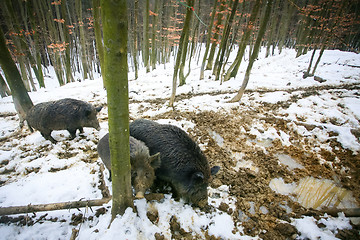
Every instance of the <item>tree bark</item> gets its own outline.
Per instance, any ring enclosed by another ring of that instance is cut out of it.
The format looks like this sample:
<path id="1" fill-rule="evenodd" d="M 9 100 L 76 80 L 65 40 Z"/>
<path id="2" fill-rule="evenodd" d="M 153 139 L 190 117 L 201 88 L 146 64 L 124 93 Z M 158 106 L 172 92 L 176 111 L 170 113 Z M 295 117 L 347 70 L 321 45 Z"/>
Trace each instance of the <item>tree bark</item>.
<path id="1" fill-rule="evenodd" d="M 75 8 L 77 11 L 78 18 L 79 24 L 79 29 L 80 37 L 79 35 L 80 40 L 81 50 L 81 58 L 83 74 L 83 79 L 91 78 L 89 72 L 89 70 L 87 58 L 87 50 L 85 34 L 83 19 L 82 14 L 82 1 L 80 0 L 75 0 Z"/>
<path id="2" fill-rule="evenodd" d="M 207 58 L 211 41 L 211 29 L 212 29 L 215 16 L 217 5 L 218 1 L 214 1 L 214 4 L 211 17 L 209 26 L 207 30 L 207 36 L 206 47 L 202 63 L 200 71 L 200 80 L 204 79 L 204 73 L 205 65 Z"/>
<path id="3" fill-rule="evenodd" d="M 149 55 L 149 46 L 150 48 L 149 41 L 149 0 L 146 0 L 145 5 L 144 12 L 143 31 L 143 57 L 144 65 L 146 68 L 146 72 L 150 72 Z"/>
<path id="4" fill-rule="evenodd" d="M 214 69 L 215 73 L 215 80 L 219 80 L 220 73 L 223 66 L 223 61 L 225 54 L 226 50 L 226 46 L 229 38 L 230 32 L 230 30 L 232 26 L 233 20 L 235 15 L 239 0 L 235 0 L 233 4 L 231 13 L 229 17 L 226 22 L 224 31 L 220 46 L 219 52 L 220 56 L 219 55 L 219 60 L 215 65 Z"/>
<path id="5" fill-rule="evenodd" d="M 139 54 L 138 45 L 138 20 L 139 4 L 139 0 L 135 0 L 134 3 L 134 20 L 133 39 L 133 49 L 134 55 L 133 53 L 135 74 L 135 79 L 138 79 L 138 58 Z"/>
<path id="6" fill-rule="evenodd" d="M 0 75 L 0 95 L 2 98 L 8 96 L 12 95 L 11 94 L 10 90 L 8 88 L 8 86 L 7 86 L 5 81 L 1 74 Z"/>
<path id="7" fill-rule="evenodd" d="M 255 4 L 252 11 L 245 33 L 242 37 L 241 42 L 240 41 L 238 52 L 235 60 L 228 70 L 227 71 L 225 78 L 224 76 L 224 81 L 228 81 L 231 77 L 235 77 L 236 76 L 243 57 L 244 55 L 245 49 L 249 39 L 254 27 L 255 21 L 256 18 L 261 4 L 261 0 L 256 0 Z"/>
<path id="8" fill-rule="evenodd" d="M 128 27 L 127 0 L 115 0 L 111 1 L 105 0 L 101 0 L 101 7 L 103 24 L 104 42 L 105 81 L 107 88 L 108 118 L 109 130 L 109 136 L 112 176 L 112 191 L 113 195 L 112 212 L 112 221 L 119 214 L 123 214 L 128 207 L 133 207 L 131 181 L 131 172 L 129 144 L 129 117 L 128 94 L 128 77 L 127 48 Z"/>
<path id="9" fill-rule="evenodd" d="M 100 206 L 104 204 L 109 202 L 112 198 L 104 198 L 102 199 L 91 200 L 79 201 L 73 201 L 57 203 L 44 204 L 32 205 L 30 204 L 26 206 L 1 207 L 0 208 L 0 216 L 7 215 L 38 212 L 45 211 L 50 211 L 75 208 L 89 207 L 96 206 Z"/>
<path id="10" fill-rule="evenodd" d="M 253 51 L 250 58 L 249 62 L 242 85 L 239 91 L 236 96 L 235 96 L 228 102 L 236 102 L 240 101 L 243 95 L 249 80 L 250 75 L 253 64 L 257 58 L 261 43 L 263 37 L 266 29 L 267 24 L 269 19 L 272 6 L 272 1 L 274 0 L 268 0 L 266 4 L 266 8 L 264 17 L 262 20 L 257 38 L 254 47 Z"/>
<path id="11" fill-rule="evenodd" d="M 157 37 L 156 37 L 158 17 L 160 11 L 159 10 L 159 0 L 155 0 L 154 14 L 152 20 L 152 33 L 151 52 L 151 62 L 152 70 L 156 69 L 157 55 Z"/>
<path id="12" fill-rule="evenodd" d="M 13 101 L 15 105 L 15 108 L 19 116 L 20 122 L 21 127 L 26 117 L 26 113 L 33 105 L 33 104 L 29 96 L 22 80 L 19 72 L 14 62 L 11 57 L 10 53 L 7 48 L 5 38 L 1 28 L 0 29 L 0 65 L 5 75 L 8 84 L 11 90 Z"/>
<path id="13" fill-rule="evenodd" d="M 176 62 L 174 68 L 172 87 L 172 93 L 170 97 L 169 106 L 172 107 L 174 103 L 175 99 L 177 84 L 179 69 L 181 72 L 181 68 L 183 68 L 185 63 L 184 64 L 185 59 L 184 56 L 186 56 L 186 50 L 188 39 L 189 26 L 192 14 L 192 10 L 191 7 L 193 7 L 193 0 L 187 0 L 187 5 L 189 6 L 187 9 L 187 14 L 186 12 L 184 27 L 180 38 L 179 47 L 176 58 Z M 182 80 L 180 75 L 180 84 L 182 84 L 183 78 Z"/>
<path id="14" fill-rule="evenodd" d="M 93 9 L 94 25 L 95 39 L 97 54 L 98 52 L 100 63 L 100 67 L 102 76 L 104 76 L 105 75 L 104 70 L 104 48 L 103 43 L 101 30 L 100 23 L 100 17 L 101 13 L 100 6 L 100 0 L 93 0 Z M 106 88 L 104 79 L 103 80 L 103 84 Z"/>
<path id="15" fill-rule="evenodd" d="M 218 44 L 218 39 L 220 35 L 220 26 L 222 22 L 223 13 L 222 13 L 225 9 L 226 2 L 224 1 L 226 0 L 222 0 L 222 1 L 220 4 L 219 11 L 217 14 L 217 19 L 215 28 L 215 32 L 213 37 L 213 41 L 211 47 L 210 52 L 207 63 L 206 68 L 206 70 L 210 70 L 212 69 L 213 61 L 215 54 L 216 48 Z M 209 34 L 211 34 L 210 32 Z"/>

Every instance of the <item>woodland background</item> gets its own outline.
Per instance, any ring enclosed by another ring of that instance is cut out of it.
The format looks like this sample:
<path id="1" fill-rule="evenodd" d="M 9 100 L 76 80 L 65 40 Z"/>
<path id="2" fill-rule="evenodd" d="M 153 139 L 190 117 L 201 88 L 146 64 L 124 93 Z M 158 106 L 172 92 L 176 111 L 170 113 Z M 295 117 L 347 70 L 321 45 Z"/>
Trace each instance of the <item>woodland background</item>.
<path id="1" fill-rule="evenodd" d="M 281 52 L 283 48 L 296 48 L 297 57 L 311 50 L 320 51 L 320 58 L 324 49 L 337 49 L 358 52 L 360 45 L 360 3 L 356 0 L 343 1 L 339 0 L 272 0 L 268 1 L 254 0 L 245 1 L 221 0 L 214 1 L 210 0 L 153 0 L 139 1 L 128 1 L 128 56 L 129 70 L 134 71 L 136 79 L 139 67 L 145 67 L 148 72 L 167 62 L 182 50 L 181 58 L 175 63 L 180 70 L 174 72 L 174 82 L 178 77 L 180 85 L 186 84 L 186 78 L 189 71 L 185 65 L 190 66 L 191 61 L 202 62 L 200 78 L 203 78 L 203 70 L 212 70 L 216 80 L 225 81 L 235 76 L 245 53 L 244 48 L 250 45 L 249 59 L 255 61 L 257 56 L 257 45 L 266 46 L 266 56 L 273 55 L 275 50 Z M 44 74 L 48 66 L 53 66 L 60 85 L 93 78 L 93 72 L 101 72 L 100 63 L 103 58 L 103 46 L 96 46 L 96 38 L 101 39 L 101 27 L 100 0 L 61 0 L 57 1 L 35 0 L 2 0 L 0 4 L 0 25 L 6 39 L 6 43 L 19 69 L 27 91 L 33 91 L 45 87 Z M 0 92 L 2 97 L 11 95 L 4 74 L 0 74 Z M 319 59 L 315 59 L 311 59 L 308 70 L 304 77 L 314 74 Z M 236 60 L 228 64 L 228 57 L 235 44 L 239 46 Z M 196 53 L 206 46 L 206 53 L 202 60 Z M 74 79 L 74 72 L 82 72 L 82 79 Z M 186 13 L 190 15 L 187 22 Z"/>

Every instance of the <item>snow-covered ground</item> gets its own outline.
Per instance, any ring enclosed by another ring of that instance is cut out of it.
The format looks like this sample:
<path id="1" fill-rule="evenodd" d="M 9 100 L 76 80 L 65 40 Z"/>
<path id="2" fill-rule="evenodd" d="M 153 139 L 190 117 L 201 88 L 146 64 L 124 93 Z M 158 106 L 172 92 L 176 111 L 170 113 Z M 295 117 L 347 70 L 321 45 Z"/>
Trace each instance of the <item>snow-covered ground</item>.
<path id="1" fill-rule="evenodd" d="M 295 58 L 295 51 L 287 49 L 279 54 L 264 59 L 264 50 L 260 54 L 259 60 L 255 62 L 246 93 L 240 103 L 227 103 L 241 86 L 247 62 L 242 63 L 237 77 L 221 84 L 213 78 L 210 71 L 205 72 L 205 80 L 199 80 L 200 66 L 193 60 L 191 72 L 187 80 L 187 84 L 177 89 L 177 94 L 189 94 L 189 98 L 182 98 L 175 103 L 175 108 L 179 111 L 228 111 L 240 105 L 244 107 L 256 109 L 262 104 L 286 102 L 297 96 L 299 89 L 319 87 L 319 94 L 301 98 L 279 113 L 288 120 L 324 127 L 337 133 L 336 139 L 345 148 L 357 153 L 360 149 L 359 139 L 351 131 L 359 128 L 360 112 L 360 98 L 358 89 L 351 86 L 360 86 L 360 69 L 349 65 L 360 65 L 360 54 L 345 52 L 334 50 L 325 52 L 315 75 L 327 81 L 322 83 L 315 81 L 313 77 L 302 79 L 303 72 L 307 69 L 311 53 Z M 96 143 L 107 131 L 107 107 L 103 108 L 98 117 L 102 128 L 99 132 L 93 129 L 85 128 L 84 136 L 79 136 L 73 141 L 68 141 L 69 134 L 65 131 L 56 131 L 51 135 L 60 142 L 54 145 L 44 139 L 38 131 L 31 133 L 25 128 L 19 130 L 18 121 L 11 97 L 0 98 L 0 207 L 17 206 L 103 198 L 99 186 L 99 160 L 96 156 Z M 0 223 L 0 239 L 69 239 L 74 228 L 79 230 L 78 239 L 155 239 L 155 233 L 160 233 L 167 239 L 172 239 L 171 219 L 175 216 L 182 229 L 198 237 L 214 236 L 224 239 L 259 239 L 247 235 L 239 223 L 235 224 L 229 213 L 216 209 L 223 201 L 235 210 L 236 199 L 229 195 L 229 187 L 224 185 L 217 188 L 209 188 L 209 204 L 215 207 L 212 212 L 206 213 L 183 202 L 176 202 L 168 193 L 162 201 L 148 202 L 144 199 L 135 201 L 137 214 L 129 208 L 124 215 L 116 218 L 108 229 L 112 213 L 108 211 L 98 217 L 94 217 L 94 212 L 101 207 L 52 211 L 46 213 L 36 213 L 37 217 L 32 218 L 35 223 L 25 226 L 18 223 Z M 165 65 L 158 65 L 156 69 L 147 74 L 143 68 L 139 73 L 139 78 L 134 80 L 134 72 L 129 72 L 130 117 L 134 119 L 146 116 L 153 116 L 172 111 L 167 104 L 171 91 L 173 68 L 173 62 Z M 54 73 L 50 70 L 46 75 L 46 88 L 29 94 L 35 104 L 42 102 L 68 97 L 84 100 L 96 105 L 106 105 L 106 95 L 101 78 L 72 83 L 59 87 Z M 350 219 L 341 214 L 337 217 L 324 216 L 319 220 L 308 216 L 291 220 L 299 233 L 298 239 L 336 239 L 335 235 L 338 230 L 351 228 Z M 251 133 L 265 138 L 279 138 L 284 145 L 291 144 L 286 135 L 280 136 L 270 131 L 258 131 L 255 126 Z M 164 119 L 159 122 L 169 122 L 187 130 L 197 128 L 193 122 Z M 328 138 L 322 133 L 311 133 L 304 128 L 296 128 L 300 134 L 318 134 L 318 138 Z M 74 226 L 72 216 L 80 214 L 87 220 Z M 157 212 L 157 222 L 150 221 L 147 214 L 152 211 Z M 334 90 L 332 94 L 320 92 L 322 87 L 331 86 Z M 165 103 L 153 105 L 150 100 L 163 99 Z M 109 210 L 112 201 L 102 206 Z M 329 123 L 324 119 L 331 119 L 338 124 Z M 325 227 L 319 228 L 317 224 L 322 223 Z M 249 167 L 239 163 L 237 167 Z"/>

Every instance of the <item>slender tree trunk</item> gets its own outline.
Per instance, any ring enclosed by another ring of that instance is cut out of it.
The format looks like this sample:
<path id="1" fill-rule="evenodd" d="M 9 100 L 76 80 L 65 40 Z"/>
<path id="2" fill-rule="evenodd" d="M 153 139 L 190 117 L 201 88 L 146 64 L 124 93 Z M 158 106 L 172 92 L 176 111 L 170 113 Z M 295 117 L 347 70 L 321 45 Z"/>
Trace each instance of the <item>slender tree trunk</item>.
<path id="1" fill-rule="evenodd" d="M 265 56 L 266 58 L 273 54 L 270 50 L 271 46 L 274 46 L 274 42 L 276 41 L 274 38 L 275 32 L 276 34 L 277 24 L 280 20 L 276 12 L 279 12 L 279 9 L 277 9 L 273 8 L 272 14 L 272 18 L 269 22 L 269 27 L 268 36 L 266 40 L 267 41 L 266 46 L 266 51 Z M 275 1 L 274 6 L 276 2 L 280 0 L 276 0 Z"/>
<path id="2" fill-rule="evenodd" d="M 312 76 L 314 76 L 314 74 L 318 65 L 323 54 L 325 49 L 325 44 L 323 44 L 320 51 L 319 56 L 316 62 L 312 72 L 311 75 Z M 314 51 L 315 53 L 315 50 Z"/>
<path id="3" fill-rule="evenodd" d="M 127 48 L 128 27 L 127 0 L 101 0 L 101 7 L 103 24 L 104 40 L 104 48 L 105 78 L 107 89 L 107 98 L 109 122 L 109 136 L 112 176 L 112 194 L 113 198 L 112 207 L 112 221 L 119 214 L 123 214 L 128 207 L 133 207 L 131 181 L 131 172 L 129 142 L 129 118 L 128 95 L 128 77 Z"/>
<path id="4" fill-rule="evenodd" d="M 55 48 L 53 49 L 49 48 L 49 45 L 54 44 L 59 44 L 60 42 L 58 31 L 55 26 L 53 12 L 52 10 L 50 1 L 46 1 L 46 2 L 39 0 L 38 1 L 39 5 L 46 5 L 47 6 L 43 6 L 47 12 L 43 14 L 45 15 L 46 19 L 47 26 L 49 33 L 50 42 L 47 42 L 47 44 L 50 60 L 53 66 L 60 86 L 64 85 L 65 84 L 63 76 L 64 71 L 63 64 L 61 60 L 61 53 Z"/>
<path id="5" fill-rule="evenodd" d="M 315 47 L 312 54 L 309 64 L 307 71 L 303 74 L 303 78 L 308 78 L 306 77 L 313 76 L 309 74 L 310 72 L 313 61 L 317 48 Z"/>
<path id="6" fill-rule="evenodd" d="M 235 77 L 236 76 L 246 49 L 247 44 L 250 38 L 251 33 L 253 30 L 256 18 L 261 4 L 261 0 L 256 0 L 255 4 L 252 10 L 252 11 L 246 30 L 245 34 L 242 37 L 239 47 L 237 55 L 234 62 L 233 63 L 228 70 L 224 78 L 224 81 L 228 81 L 231 77 Z"/>
<path id="7" fill-rule="evenodd" d="M 282 23 L 279 30 L 278 42 L 279 40 L 278 47 L 279 53 L 281 53 L 286 41 L 287 35 L 288 31 L 289 33 L 289 28 L 291 21 L 291 19 L 293 16 L 296 8 L 291 4 L 289 2 L 285 1 L 284 5 L 284 9 L 282 11 L 281 21 Z"/>
<path id="8" fill-rule="evenodd" d="M 20 126 L 22 126 L 24 119 L 25 121 L 27 111 L 33 106 L 33 104 L 22 81 L 21 76 L 14 62 L 11 57 L 10 53 L 7 48 L 5 38 L 0 27 L 0 65 L 5 75 L 8 84 L 11 90 L 13 101 L 15 105 L 15 108 L 19 116 L 20 122 Z"/>
<path id="9" fill-rule="evenodd" d="M 1 98 L 6 97 L 11 95 L 11 93 L 4 79 L 0 73 L 0 96 L 3 97 Z"/>
<path id="10" fill-rule="evenodd" d="M 332 22 L 327 26 L 330 30 L 326 35 L 325 33 L 325 37 L 323 40 L 320 51 L 319 56 L 316 62 L 312 72 L 311 75 L 313 76 L 315 73 L 317 67 L 323 54 L 326 47 L 328 41 L 332 35 L 334 30 L 334 28 L 337 24 L 341 15 L 346 8 L 348 3 L 347 1 L 342 1 L 340 6 L 338 8 L 336 13 L 335 14 L 335 20 Z M 327 10 L 328 10 L 329 5 L 323 7 Z M 331 3 L 330 5 L 332 5 Z"/>
<path id="11" fill-rule="evenodd" d="M 184 67 L 185 63 L 186 53 L 187 55 L 187 48 L 186 50 L 188 40 L 189 32 L 189 27 L 192 15 L 192 9 L 194 2 L 194 0 L 187 0 L 187 6 L 188 6 L 185 18 L 184 25 L 180 39 L 178 53 L 177 51 L 176 62 L 174 68 L 173 80 L 172 87 L 172 93 L 170 98 L 169 107 L 173 107 L 174 102 L 176 93 L 177 81 L 179 70 Z M 184 83 L 185 79 L 181 79 L 182 76 L 180 76 L 180 84 Z"/>
<path id="12" fill-rule="evenodd" d="M 66 26 L 68 26 L 71 24 L 70 21 L 70 17 L 65 17 L 67 16 L 66 12 L 67 4 L 68 1 L 64 1 L 61 5 L 61 10 L 63 18 L 66 21 L 62 24 L 66 24 L 62 26 L 59 23 L 59 28 L 62 27 L 60 31 L 64 32 L 61 35 L 63 39 L 62 42 L 65 43 L 65 55 L 63 56 L 65 65 L 65 71 L 66 83 L 74 82 L 74 79 L 72 74 L 71 65 L 71 50 L 70 52 L 71 47 L 70 40 L 70 36 L 69 31 Z"/>
<path id="13" fill-rule="evenodd" d="M 87 57 L 87 50 L 85 34 L 84 25 L 82 14 L 82 1 L 80 0 L 75 0 L 75 9 L 77 10 L 77 14 L 79 25 L 79 31 L 80 35 L 79 35 L 81 47 L 81 58 L 83 74 L 83 78 L 84 80 L 89 78 L 89 73 Z"/>
<path id="14" fill-rule="evenodd" d="M 100 24 L 100 17 L 101 13 L 100 4 L 100 0 L 93 0 L 93 7 L 94 27 L 95 37 L 96 49 L 99 56 L 100 62 L 101 73 L 103 77 L 103 84 L 105 88 L 106 86 L 105 87 L 104 74 L 105 76 L 104 67 L 104 49 L 103 45 L 102 34 Z"/>
<path id="15" fill-rule="evenodd" d="M 33 70 L 40 87 L 45 87 L 44 83 L 44 79 L 42 70 L 40 54 L 40 50 L 38 44 L 39 41 L 37 31 L 33 31 L 32 34 L 32 38 L 30 34 L 26 37 L 26 39 L 30 46 L 29 49 L 29 53 L 27 56 L 30 62 L 31 67 Z M 26 32 L 30 33 L 31 32 L 28 25 L 30 24 L 32 30 L 36 29 L 35 21 L 34 16 L 34 9 L 32 5 L 34 3 L 30 2 L 26 1 L 28 2 L 24 2 L 25 9 L 22 12 L 21 10 L 22 14 L 23 21 L 25 25 Z"/>
<path id="16" fill-rule="evenodd" d="M 218 45 L 218 41 L 220 34 L 220 26 L 222 22 L 223 13 L 222 13 L 225 9 L 225 4 L 226 4 L 225 0 L 222 0 L 221 4 L 220 2 L 220 7 L 219 11 L 217 15 L 217 19 L 215 29 L 215 33 L 213 38 L 213 42 L 211 47 L 209 56 L 206 67 L 206 70 L 210 70 L 212 69 L 213 61 L 215 54 L 216 48 Z"/>
<path id="17" fill-rule="evenodd" d="M 209 26 L 207 30 L 207 36 L 206 47 L 202 63 L 200 71 L 200 80 L 204 79 L 204 73 L 205 65 L 207 58 L 211 41 L 211 29 L 212 29 L 215 16 L 217 5 L 218 1 L 214 1 L 214 4 L 212 12 Z"/>
<path id="18" fill-rule="evenodd" d="M 181 55 L 181 60 L 179 68 L 179 85 L 181 86 L 185 84 L 186 82 L 186 77 L 184 74 L 184 69 L 186 62 L 187 53 L 189 40 L 190 30 L 190 25 L 193 12 L 194 0 L 188 0 L 188 5 L 191 8 L 187 8 L 187 12 L 185 18 L 184 27 L 182 33 L 183 34 L 184 34 L 183 42 L 180 42 L 179 46 L 180 48 L 180 43 L 182 48 Z"/>
<path id="19" fill-rule="evenodd" d="M 230 33 L 230 30 L 232 26 L 233 21 L 239 1 L 237 0 L 235 0 L 233 3 L 232 10 L 230 15 L 225 26 L 224 33 L 221 42 L 219 52 L 220 53 L 219 60 L 215 65 L 214 69 L 215 73 L 215 80 L 219 80 L 220 73 L 223 66 L 223 61 L 226 50 L 226 45 L 228 41 Z"/>
<path id="20" fill-rule="evenodd" d="M 157 25 L 159 10 L 159 0 L 155 0 L 154 14 L 152 20 L 153 18 L 152 25 L 152 37 L 151 58 L 151 62 L 152 70 L 156 69 L 156 65 L 157 57 L 156 59 L 157 53 L 157 41 L 156 39 Z"/>
<path id="21" fill-rule="evenodd" d="M 145 5 L 144 11 L 143 36 L 143 57 L 144 65 L 146 69 L 146 72 L 150 72 L 149 55 L 149 46 L 150 48 L 149 39 L 149 0 L 146 0 Z"/>
<path id="22" fill-rule="evenodd" d="M 273 0 L 268 0 L 266 4 L 266 8 L 264 18 L 262 19 L 259 31 L 254 47 L 253 51 L 250 58 L 249 62 L 242 85 L 239 91 L 236 96 L 235 96 L 229 101 L 232 102 L 236 102 L 240 101 L 243 95 L 249 80 L 250 75 L 253 64 L 257 58 L 261 43 L 263 37 L 265 32 L 268 21 L 270 16 L 272 5 Z"/>
<path id="23" fill-rule="evenodd" d="M 138 79 L 138 64 L 139 66 L 138 59 L 139 54 L 138 45 L 138 35 L 137 37 L 138 31 L 138 27 L 137 29 L 138 24 L 139 0 L 135 0 L 134 3 L 134 20 L 133 39 L 134 57 L 135 79 Z"/>

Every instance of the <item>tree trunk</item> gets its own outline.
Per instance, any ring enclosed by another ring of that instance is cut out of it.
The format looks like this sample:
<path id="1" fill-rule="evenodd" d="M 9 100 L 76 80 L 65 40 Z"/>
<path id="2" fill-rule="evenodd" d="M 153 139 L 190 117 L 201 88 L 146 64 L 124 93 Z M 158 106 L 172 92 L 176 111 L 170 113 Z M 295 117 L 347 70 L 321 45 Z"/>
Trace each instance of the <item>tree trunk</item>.
<path id="1" fill-rule="evenodd" d="M 72 74 L 71 65 L 71 51 L 70 36 L 69 31 L 66 26 L 68 26 L 71 24 L 70 20 L 70 16 L 67 16 L 66 12 L 67 6 L 67 1 L 63 1 L 61 5 L 61 10 L 64 21 L 65 20 L 64 25 L 65 23 L 64 27 L 61 27 L 61 31 L 64 33 L 61 35 L 63 38 L 62 42 L 65 43 L 65 55 L 63 56 L 65 65 L 65 71 L 66 83 L 74 82 L 74 79 Z"/>
<path id="2" fill-rule="evenodd" d="M 267 24 L 269 19 L 272 6 L 272 1 L 274 0 L 268 0 L 266 4 L 266 8 L 264 17 L 262 20 L 257 38 L 254 47 L 253 51 L 251 55 L 244 79 L 241 87 L 239 91 L 236 96 L 235 96 L 228 102 L 236 102 L 240 101 L 243 95 L 249 80 L 250 75 L 253 64 L 257 58 L 261 43 L 263 37 L 266 29 Z"/>
<path id="3" fill-rule="evenodd" d="M 146 69 L 146 72 L 150 72 L 149 55 L 149 46 L 150 48 L 149 41 L 149 0 L 146 0 L 144 11 L 143 31 L 143 57 L 144 65 Z"/>
<path id="4" fill-rule="evenodd" d="M 239 46 L 238 52 L 235 60 L 228 70 L 225 77 L 224 76 L 224 81 L 228 81 L 231 77 L 235 77 L 236 76 L 243 57 L 244 55 L 245 49 L 249 39 L 254 27 L 255 21 L 256 18 L 261 4 L 261 0 L 256 0 L 255 4 L 252 10 L 252 11 L 246 30 L 245 34 L 243 35 L 240 43 Z"/>
<path id="5" fill-rule="evenodd" d="M 101 206 L 111 200 L 111 198 L 105 198 L 101 199 L 92 200 L 78 201 L 73 201 L 57 203 L 43 204 L 32 205 L 30 204 L 26 206 L 1 207 L 0 208 L 0 216 L 7 215 L 26 213 L 31 213 L 43 211 L 50 211 L 66 209 L 77 208 L 88 207 L 97 206 Z"/>
<path id="6" fill-rule="evenodd" d="M 152 35 L 151 58 L 151 62 L 152 70 L 156 69 L 157 53 L 157 43 L 156 39 L 157 25 L 159 10 L 159 0 L 155 0 L 154 14 L 152 20 Z"/>
<path id="7" fill-rule="evenodd" d="M 26 39 L 29 44 L 29 53 L 27 54 L 31 67 L 33 70 L 38 81 L 40 88 L 45 87 L 44 83 L 44 79 L 42 70 L 40 54 L 40 50 L 38 46 L 38 35 L 36 31 L 33 31 L 32 38 L 30 34 L 26 38 Z M 24 2 L 25 6 L 23 7 L 25 7 L 24 11 L 21 11 L 22 18 L 25 25 L 24 25 L 27 33 L 30 33 L 29 25 L 30 23 L 31 29 L 36 29 L 34 16 L 34 12 L 33 3 L 28 2 Z M 25 43 L 27 41 L 24 41 L 24 45 Z"/>
<path id="8" fill-rule="evenodd" d="M 214 69 L 215 73 L 215 80 L 219 80 L 220 73 L 223 66 L 223 61 L 226 49 L 226 46 L 229 38 L 230 32 L 230 30 L 232 26 L 233 20 L 235 15 L 239 0 L 235 0 L 233 4 L 231 13 L 225 25 L 225 27 L 223 35 L 220 46 L 219 53 L 220 53 L 219 60 L 215 65 Z"/>
<path id="9" fill-rule="evenodd" d="M 14 62 L 11 57 L 10 53 L 7 48 L 5 38 L 0 27 L 0 65 L 5 75 L 8 84 L 11 90 L 13 101 L 15 105 L 15 108 L 19 116 L 20 122 L 21 127 L 26 117 L 26 113 L 33 105 L 33 104 L 22 81 L 21 76 Z"/>
<path id="10" fill-rule="evenodd" d="M 77 10 L 77 14 L 79 25 L 79 30 L 80 36 L 79 34 L 81 49 L 81 58 L 83 74 L 83 78 L 84 80 L 89 78 L 89 73 L 87 57 L 87 50 L 85 34 L 84 25 L 82 15 L 82 1 L 80 0 L 75 0 L 75 9 Z"/>
<path id="11" fill-rule="evenodd" d="M 103 84 L 105 88 L 106 86 L 105 87 L 104 74 L 105 76 L 104 69 L 104 48 L 103 43 L 101 30 L 100 23 L 100 17 L 101 13 L 100 6 L 100 0 L 93 0 L 93 10 L 94 24 L 95 40 L 97 53 L 98 53 L 100 61 L 100 65 L 101 73 L 103 77 Z"/>
<path id="12" fill-rule="evenodd" d="M 225 9 L 226 2 L 224 1 L 226 0 L 222 0 L 222 1 L 220 4 L 220 6 L 219 11 L 217 15 L 217 19 L 215 29 L 215 33 L 213 38 L 213 42 L 211 47 L 209 56 L 206 67 L 206 70 L 210 70 L 212 69 L 212 65 L 215 54 L 216 48 L 218 45 L 218 40 L 220 33 L 220 26 L 222 21 L 223 13 L 222 13 Z M 209 34 L 211 34 L 210 32 Z"/>
<path id="13" fill-rule="evenodd" d="M 55 26 L 53 12 L 52 10 L 50 1 L 46 1 L 46 2 L 39 0 L 38 0 L 38 4 L 44 5 L 46 4 L 47 5 L 42 7 L 44 7 L 44 11 L 48 12 L 44 13 L 46 20 L 49 36 L 50 41 L 46 42 L 48 49 L 50 60 L 53 66 L 60 86 L 64 85 L 65 84 L 63 76 L 64 71 L 63 64 L 62 64 L 60 52 L 56 48 L 52 49 L 49 46 L 53 44 L 59 44 L 60 41 L 58 31 Z"/>
<path id="14" fill-rule="evenodd" d="M 5 81 L 1 74 L 0 75 L 0 95 L 2 98 L 5 97 L 12 95 L 11 94 L 10 90 L 8 88 L 8 86 L 7 86 Z"/>
<path id="15" fill-rule="evenodd" d="M 202 63 L 200 73 L 200 80 L 204 79 L 204 73 L 205 65 L 207 58 L 211 41 L 211 28 L 212 30 L 215 15 L 218 1 L 214 1 L 214 4 L 211 17 L 209 26 L 207 30 L 207 36 L 206 47 Z"/>
<path id="16" fill-rule="evenodd" d="M 101 0 L 101 10 L 103 23 L 104 43 L 105 80 L 107 88 L 108 118 L 109 130 L 109 136 L 112 176 L 112 194 L 113 198 L 112 207 L 112 221 L 119 214 L 123 214 L 128 207 L 133 207 L 131 181 L 131 172 L 129 142 L 129 117 L 128 94 L 128 77 L 127 48 L 128 27 L 127 18 L 127 0 L 115 0 L 111 1 L 105 0 Z"/>
<path id="17" fill-rule="evenodd" d="M 138 27 L 137 29 L 138 23 L 139 0 L 135 0 L 134 3 L 134 21 L 133 38 L 133 45 L 134 51 L 133 49 L 134 54 L 133 58 L 134 58 L 135 78 L 136 80 L 138 77 L 138 57 L 139 53 L 138 46 L 138 35 L 137 37 L 138 31 Z"/>
<path id="18" fill-rule="evenodd" d="M 186 13 L 184 27 L 180 38 L 179 47 L 176 58 L 176 62 L 174 68 L 173 80 L 172 85 L 172 93 L 170 99 L 169 106 L 172 107 L 174 103 L 175 99 L 177 85 L 177 81 L 179 70 L 184 67 L 185 63 L 184 63 L 187 50 L 186 47 L 187 47 L 189 27 L 192 14 L 192 10 L 191 7 L 193 7 L 193 0 L 187 0 L 187 5 L 189 6 Z M 180 77 L 180 85 L 182 80 L 183 82 L 184 80 L 185 79 L 181 79 L 181 75 Z"/>
<path id="19" fill-rule="evenodd" d="M 185 18 L 184 27 L 182 33 L 184 36 L 183 41 L 179 43 L 179 49 L 181 45 L 181 49 L 182 47 L 181 55 L 181 59 L 179 69 L 179 85 L 181 86 L 185 84 L 186 82 L 186 77 L 184 74 L 184 66 L 185 68 L 188 47 L 190 30 L 190 25 L 193 12 L 194 0 L 188 0 L 187 2 L 188 6 Z"/>
<path id="20" fill-rule="evenodd" d="M 284 9 L 282 10 L 282 14 L 280 22 L 282 23 L 279 28 L 279 35 L 277 40 L 279 41 L 278 46 L 279 53 L 281 53 L 287 37 L 287 33 L 289 32 L 289 28 L 291 21 L 291 19 L 293 16 L 296 8 L 291 4 L 289 2 L 285 1 L 284 5 Z"/>

